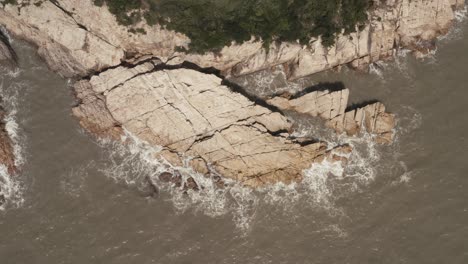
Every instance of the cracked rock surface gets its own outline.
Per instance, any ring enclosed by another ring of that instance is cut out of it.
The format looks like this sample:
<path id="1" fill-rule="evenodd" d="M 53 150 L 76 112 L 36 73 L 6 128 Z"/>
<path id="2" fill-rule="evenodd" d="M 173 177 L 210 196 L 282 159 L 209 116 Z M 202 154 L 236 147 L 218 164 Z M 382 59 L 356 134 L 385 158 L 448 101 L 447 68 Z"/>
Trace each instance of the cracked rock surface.
<path id="1" fill-rule="evenodd" d="M 380 102 L 372 103 L 366 105 L 355 109 L 347 110 L 347 106 L 349 97 L 349 89 L 343 89 L 336 91 L 314 91 L 299 97 L 290 99 L 279 96 L 268 100 L 268 103 L 277 107 L 282 110 L 290 110 L 315 117 L 319 117 L 326 121 L 326 126 L 333 129 L 339 133 L 345 133 L 351 136 L 355 136 L 362 130 L 375 135 L 376 142 L 388 144 L 392 142 L 394 136 L 395 118 L 393 114 L 387 113 L 384 105 Z"/>
<path id="2" fill-rule="evenodd" d="M 455 19 L 455 10 L 464 7 L 464 0 L 398 0 L 376 1 L 375 7 L 369 13 L 370 20 L 361 31 L 345 35 L 339 35 L 335 45 L 328 48 L 323 46 L 320 38 L 311 40 L 307 47 L 294 42 L 277 43 L 265 51 L 261 41 L 252 40 L 241 44 L 236 44 L 223 48 L 219 53 L 191 54 L 176 51 L 176 47 L 186 47 L 190 41 L 185 35 L 156 26 L 150 27 L 142 21 L 134 26 L 144 29 L 148 34 L 131 34 L 126 27 L 118 24 L 116 19 L 105 6 L 99 7 L 93 4 L 93 0 L 56 0 L 52 1 L 32 0 L 17 0 L 18 5 L 0 4 L 0 22 L 12 35 L 33 43 L 38 47 L 38 52 L 48 63 L 51 68 L 65 76 L 85 76 L 91 73 L 119 65 L 123 61 L 148 55 L 161 58 L 165 62 L 178 64 L 186 60 L 205 68 L 212 67 L 222 71 L 226 75 L 242 75 L 269 68 L 276 65 L 283 65 L 289 78 L 294 79 L 336 67 L 345 63 L 361 69 L 372 62 L 391 57 L 399 47 L 408 48 L 421 55 L 434 48 L 436 37 L 447 32 Z"/>
<path id="3" fill-rule="evenodd" d="M 314 161 L 328 154 L 326 143 L 301 143 L 289 137 L 290 123 L 282 114 L 256 104 L 241 94 L 233 91 L 223 84 L 219 77 L 189 69 L 157 69 L 157 61 L 143 63 L 130 69 L 123 66 L 108 70 L 87 80 L 82 80 L 76 84 L 77 96 L 82 103 L 72 110 L 87 129 L 102 136 L 118 138 L 124 129 L 141 139 L 153 145 L 163 146 L 164 150 L 161 155 L 172 163 L 177 163 L 177 157 L 191 157 L 194 169 L 203 173 L 216 172 L 223 176 L 239 181 L 248 186 L 258 186 L 270 183 L 300 181 L 303 170 L 309 168 Z M 169 155 L 175 152 L 179 155 Z"/>
<path id="4" fill-rule="evenodd" d="M 355 135 L 363 130 L 376 135 L 377 142 L 386 143 L 392 142 L 395 119 L 380 102 L 355 109 L 347 109 L 349 91 L 345 89 L 337 91 L 318 91 L 291 98 L 274 98 L 261 105 L 251 98 L 227 85 L 220 77 L 180 66 L 185 62 L 198 65 L 202 69 L 215 68 L 225 76 L 242 75 L 280 65 L 288 79 L 294 79 L 346 64 L 361 68 L 372 62 L 391 56 L 401 47 L 412 49 L 418 56 L 432 48 L 436 37 L 447 32 L 455 18 L 454 11 L 464 6 L 464 0 L 394 0 L 380 1 L 369 14 L 370 21 L 361 31 L 339 36 L 334 46 L 329 48 L 323 46 L 320 39 L 311 39 L 309 46 L 302 46 L 296 43 L 275 43 L 266 51 L 260 41 L 253 40 L 223 48 L 219 53 L 191 54 L 176 51 L 176 47 L 186 47 L 190 41 L 186 36 L 157 26 L 151 27 L 142 22 L 134 26 L 144 29 L 148 34 L 132 34 L 127 27 L 119 25 L 107 8 L 95 6 L 92 0 L 56 0 L 52 1 L 18 0 L 18 5 L 0 4 L 0 23 L 14 36 L 34 44 L 51 69 L 64 76 L 82 79 L 73 85 L 79 103 L 73 110 L 81 125 L 93 134 L 120 140 L 125 130 L 150 144 L 162 146 L 163 150 L 157 155 L 176 165 L 183 165 L 182 159 L 189 158 L 191 166 L 200 173 L 220 175 L 237 180 L 249 186 L 259 186 L 270 183 L 300 181 L 303 170 L 327 158 L 343 160 L 337 153 L 349 153 L 349 147 L 344 146 L 331 150 L 323 142 L 313 142 L 309 139 L 296 139 L 291 137 L 292 125 L 279 110 L 289 110 L 323 118 L 328 126 L 340 133 Z"/>

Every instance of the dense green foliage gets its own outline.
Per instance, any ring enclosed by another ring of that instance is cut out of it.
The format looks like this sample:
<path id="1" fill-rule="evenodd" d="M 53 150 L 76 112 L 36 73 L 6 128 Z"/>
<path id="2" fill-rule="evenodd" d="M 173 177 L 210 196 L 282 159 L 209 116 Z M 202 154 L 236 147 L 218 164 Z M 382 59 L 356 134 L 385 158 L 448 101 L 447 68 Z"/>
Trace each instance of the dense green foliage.
<path id="1" fill-rule="evenodd" d="M 101 5 L 106 2 L 111 12 L 117 16 L 119 22 L 126 25 L 130 25 L 144 16 L 149 24 L 161 24 L 172 30 L 186 34 L 191 40 L 190 51 L 195 52 L 204 52 L 210 50 L 216 50 L 233 42 L 241 43 L 250 40 L 251 36 L 262 38 L 267 47 L 273 41 L 299 41 L 304 44 L 308 43 L 311 37 L 322 36 L 323 43 L 328 46 L 333 45 L 337 33 L 343 30 L 347 33 L 352 32 L 359 26 L 367 20 L 367 11 L 371 4 L 372 0 L 95 0 L 96 5 Z"/>
<path id="2" fill-rule="evenodd" d="M 10 4 L 17 4 L 17 0 L 0 0 L 0 4 L 5 4 L 3 5 Z"/>

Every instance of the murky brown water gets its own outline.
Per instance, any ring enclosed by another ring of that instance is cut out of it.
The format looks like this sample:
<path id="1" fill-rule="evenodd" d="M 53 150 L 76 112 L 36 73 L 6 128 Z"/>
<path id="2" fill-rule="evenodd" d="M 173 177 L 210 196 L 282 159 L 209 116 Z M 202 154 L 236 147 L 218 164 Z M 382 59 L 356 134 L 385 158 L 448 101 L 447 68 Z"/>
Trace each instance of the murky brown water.
<path id="1" fill-rule="evenodd" d="M 309 171 L 304 184 L 297 186 L 280 186 L 257 192 L 237 187 L 218 193 L 212 190 L 186 197 L 162 188 L 157 198 L 147 198 L 141 183 L 145 176 L 157 174 L 158 166 L 145 161 L 145 146 L 137 145 L 128 150 L 110 143 L 96 142 L 80 128 L 69 112 L 74 100 L 66 81 L 50 72 L 27 45 L 14 42 L 20 58 L 21 71 L 13 75 L 1 74 L 2 93 L 7 96 L 7 108 L 18 110 L 14 117 L 18 125 L 17 133 L 24 162 L 21 175 L 12 179 L 20 185 L 19 191 L 12 191 L 10 202 L 0 214 L 0 263 L 295 263 L 468 263 L 468 98 L 468 23 L 464 22 L 450 38 L 442 40 L 435 56 L 422 62 L 407 56 L 376 67 L 372 74 L 361 74 L 346 70 L 340 73 L 327 72 L 307 78 L 304 82 L 340 81 L 350 88 L 352 103 L 373 99 L 381 99 L 399 118 L 396 143 L 389 147 L 372 146 L 364 140 L 330 139 L 351 142 L 359 150 L 343 178 L 331 175 L 341 168 L 330 165 L 316 166 Z M 306 121 L 300 121 L 305 133 L 313 133 Z"/>

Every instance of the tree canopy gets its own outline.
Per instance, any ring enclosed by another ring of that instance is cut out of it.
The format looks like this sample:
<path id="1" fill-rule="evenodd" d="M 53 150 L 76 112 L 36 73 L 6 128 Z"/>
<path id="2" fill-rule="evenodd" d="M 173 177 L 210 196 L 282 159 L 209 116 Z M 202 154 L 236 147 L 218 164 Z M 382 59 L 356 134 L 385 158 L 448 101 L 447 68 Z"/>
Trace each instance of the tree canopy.
<path id="1" fill-rule="evenodd" d="M 328 46 L 333 45 L 337 34 L 344 30 L 345 34 L 352 32 L 367 21 L 367 12 L 373 0 L 94 0 L 97 5 L 107 4 L 110 11 L 116 15 L 119 22 L 125 25 L 131 25 L 144 17 L 150 25 L 160 24 L 172 30 L 183 33 L 191 39 L 190 51 L 199 53 L 218 50 L 234 41 L 240 43 L 250 40 L 252 36 L 262 39 L 267 47 L 272 41 L 299 41 L 303 44 L 307 44 L 311 38 L 321 36 L 324 44 Z"/>

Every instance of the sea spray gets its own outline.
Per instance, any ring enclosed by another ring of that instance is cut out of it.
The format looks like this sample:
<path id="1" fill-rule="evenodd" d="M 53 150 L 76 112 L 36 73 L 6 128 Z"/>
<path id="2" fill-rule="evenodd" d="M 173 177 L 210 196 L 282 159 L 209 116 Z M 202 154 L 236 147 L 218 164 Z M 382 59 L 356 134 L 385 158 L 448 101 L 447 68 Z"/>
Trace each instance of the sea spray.
<path id="1" fill-rule="evenodd" d="M 190 211 L 201 213 L 211 217 L 218 217 L 231 215 L 236 226 L 243 232 L 249 231 L 256 219 L 257 211 L 261 208 L 275 208 L 276 213 L 286 213 L 292 210 L 296 210 L 305 203 L 311 208 L 320 208 L 332 216 L 344 214 L 335 204 L 336 198 L 355 191 L 373 180 L 375 176 L 372 163 L 378 160 L 379 156 L 369 134 L 363 138 L 337 137 L 339 141 L 330 144 L 330 148 L 342 144 L 349 144 L 356 148 L 356 151 L 348 155 L 349 161 L 346 167 L 340 162 L 325 161 L 313 165 L 305 171 L 302 182 L 288 184 L 280 183 L 255 189 L 244 186 L 230 179 L 223 179 L 226 183 L 224 188 L 218 188 L 212 178 L 201 175 L 188 166 L 190 157 L 185 160 L 183 166 L 174 166 L 162 158 L 155 158 L 162 148 L 150 145 L 126 131 L 123 138 L 124 144 L 107 140 L 99 141 L 106 151 L 109 158 L 107 165 L 100 169 L 108 177 L 131 186 L 140 187 L 147 183 L 147 179 L 151 179 L 151 183 L 155 185 L 159 192 L 164 192 L 178 213 Z M 178 171 L 185 182 L 191 176 L 201 188 L 197 191 L 181 189 L 161 181 L 158 176 L 164 172 L 174 173 Z M 350 178 L 355 184 L 349 185 Z M 338 196 L 337 191 L 341 192 Z M 340 186 L 341 182 L 345 183 Z"/>
<path id="2" fill-rule="evenodd" d="M 465 8 L 460 9 L 455 11 L 455 18 L 457 22 L 461 22 L 465 21 L 468 16 L 468 7 L 466 3 L 464 7 Z"/>
<path id="3" fill-rule="evenodd" d="M 440 36 L 437 39 L 443 44 L 447 43 L 454 40 L 461 39 L 463 36 L 463 24 L 464 26 L 467 22 L 468 12 L 468 7 L 467 5 L 462 9 L 456 10 L 455 13 L 455 25 L 451 27 L 448 33 Z"/>
<path id="4" fill-rule="evenodd" d="M 383 71 L 385 64 L 381 62 L 374 62 L 369 65 L 369 73 L 377 76 L 380 80 L 385 81 L 384 75 L 384 71 Z"/>
<path id="5" fill-rule="evenodd" d="M 276 66 L 269 70 L 265 70 L 257 72 L 253 74 L 235 78 L 237 83 L 238 81 L 242 87 L 249 87 L 250 91 L 259 97 L 268 97 L 272 95 L 272 93 L 280 93 L 286 91 L 293 94 L 302 90 L 305 85 L 309 85 L 306 79 L 302 78 L 295 81 L 290 81 L 284 70 L 283 66 Z"/>
<path id="6" fill-rule="evenodd" d="M 4 119 L 5 125 L 5 129 L 11 141 L 13 148 L 15 166 L 19 168 L 23 165 L 24 161 L 23 149 L 24 139 L 21 135 L 22 135 L 17 119 L 17 115 L 19 104 L 19 92 L 21 83 L 15 82 L 15 80 L 19 75 L 21 71 L 15 70 L 2 73 L 3 76 L 12 78 L 12 84 L 6 87 L 5 82 L 5 77 L 0 84 L 0 95 L 2 99 L 2 104 L 8 114 Z M 24 203 L 23 192 L 23 186 L 20 180 L 20 175 L 14 174 L 12 176 L 4 165 L 0 165 L 0 196 L 2 200 L 0 204 L 0 210 L 4 210 L 8 206 L 17 208 Z"/>
<path id="7" fill-rule="evenodd" d="M 237 225 L 242 229 L 247 227 L 249 217 L 245 215 L 255 202 L 251 189 L 241 186 L 229 179 L 224 179 L 227 187 L 223 189 L 217 188 L 213 180 L 198 173 L 188 166 L 174 166 L 165 160 L 156 158 L 157 153 L 161 151 L 161 147 L 154 147 L 127 132 L 123 140 L 127 142 L 125 145 L 115 142 L 105 140 L 100 142 L 109 152 L 109 165 L 100 170 L 109 177 L 117 181 L 122 181 L 130 185 L 138 186 L 148 178 L 156 185 L 159 190 L 164 191 L 170 194 L 171 201 L 178 212 L 182 213 L 188 210 L 194 210 L 213 217 L 224 215 L 230 212 L 238 212 L 234 217 Z M 176 171 L 182 176 L 184 182 L 190 176 L 203 188 L 198 191 L 188 190 L 184 191 L 179 188 L 175 188 L 169 184 L 160 181 L 159 175 L 164 172 L 174 173 Z M 189 164 L 187 160 L 184 164 Z"/>

